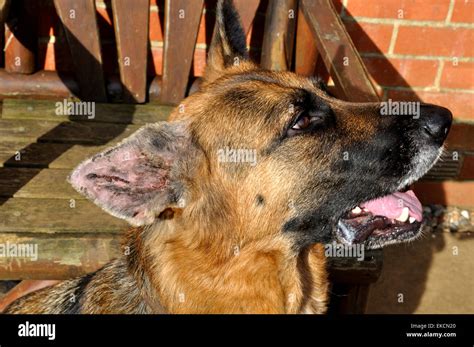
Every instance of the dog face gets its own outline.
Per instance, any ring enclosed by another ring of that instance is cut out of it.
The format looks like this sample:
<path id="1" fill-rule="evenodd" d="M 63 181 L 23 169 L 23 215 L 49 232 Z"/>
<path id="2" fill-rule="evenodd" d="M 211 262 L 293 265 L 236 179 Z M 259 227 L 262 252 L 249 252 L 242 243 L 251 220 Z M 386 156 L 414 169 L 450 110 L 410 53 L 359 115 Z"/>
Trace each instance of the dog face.
<path id="1" fill-rule="evenodd" d="M 82 163 L 69 178 L 73 186 L 111 214 L 127 220 L 134 225 L 149 225 L 160 222 L 166 211 L 179 212 L 180 219 L 199 220 L 200 225 L 221 224 L 214 232 L 231 232 L 239 241 L 284 236 L 296 250 L 318 242 L 364 243 L 368 248 L 377 248 L 387 244 L 412 239 L 418 235 L 421 225 L 421 206 L 412 192 L 402 192 L 428 171 L 438 158 L 451 123 L 451 114 L 447 109 L 432 105 L 421 105 L 417 115 L 383 115 L 381 103 L 350 103 L 333 98 L 324 91 L 316 79 L 302 77 L 290 72 L 274 72 L 260 69 L 248 60 L 244 36 L 237 13 L 229 0 L 218 4 L 216 29 L 209 55 L 206 76 L 200 91 L 185 99 L 170 117 L 170 122 L 148 125 L 118 145 Z"/>

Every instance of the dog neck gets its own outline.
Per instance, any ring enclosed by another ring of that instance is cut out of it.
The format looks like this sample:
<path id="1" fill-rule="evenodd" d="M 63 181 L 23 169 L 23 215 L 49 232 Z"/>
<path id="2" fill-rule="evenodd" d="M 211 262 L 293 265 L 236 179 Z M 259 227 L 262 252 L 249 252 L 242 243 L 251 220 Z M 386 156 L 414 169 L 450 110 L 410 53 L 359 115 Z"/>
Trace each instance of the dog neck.
<path id="1" fill-rule="evenodd" d="M 129 267 L 136 277 L 144 299 L 153 311 L 173 313 L 274 313 L 323 312 L 325 308 L 327 280 L 323 250 L 315 257 L 314 249 L 307 249 L 295 254 L 287 240 L 282 237 L 265 238 L 244 243 L 228 235 L 235 235 L 232 222 L 206 224 L 184 223 L 181 215 L 174 218 L 161 221 L 152 227 L 144 229 L 133 229 L 128 233 L 127 242 L 130 248 L 128 259 Z M 207 237 L 200 237 L 200 233 L 205 233 Z M 219 225 L 218 229 L 211 225 Z"/>

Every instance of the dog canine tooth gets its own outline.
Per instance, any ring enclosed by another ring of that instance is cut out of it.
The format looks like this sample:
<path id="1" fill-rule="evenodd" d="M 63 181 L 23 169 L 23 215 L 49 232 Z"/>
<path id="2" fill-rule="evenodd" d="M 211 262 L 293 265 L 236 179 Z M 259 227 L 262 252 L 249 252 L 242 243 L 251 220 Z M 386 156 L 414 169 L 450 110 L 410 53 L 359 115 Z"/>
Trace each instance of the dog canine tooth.
<path id="1" fill-rule="evenodd" d="M 415 222 L 417 220 L 413 217 L 409 217 L 409 221 L 411 224 Z"/>
<path id="2" fill-rule="evenodd" d="M 408 220 L 409 216 L 409 211 L 408 207 L 404 207 L 400 215 L 396 220 L 402 222 L 406 222 Z"/>
<path id="3" fill-rule="evenodd" d="M 355 208 L 350 211 L 355 214 L 360 214 L 362 211 L 362 209 L 358 206 L 355 207 Z"/>

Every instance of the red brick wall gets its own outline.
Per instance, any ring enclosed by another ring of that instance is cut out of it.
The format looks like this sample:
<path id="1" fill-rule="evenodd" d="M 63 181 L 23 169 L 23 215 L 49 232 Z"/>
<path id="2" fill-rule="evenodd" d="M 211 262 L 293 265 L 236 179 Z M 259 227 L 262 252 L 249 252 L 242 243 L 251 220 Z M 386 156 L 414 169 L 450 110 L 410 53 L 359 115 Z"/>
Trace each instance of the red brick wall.
<path id="1" fill-rule="evenodd" d="M 384 99 L 403 100 L 418 100 L 443 105 L 453 112 L 456 122 L 448 140 L 449 150 L 455 150 L 460 153 L 459 174 L 457 179 L 443 182 L 426 182 L 418 184 L 415 189 L 423 202 L 449 204 L 464 206 L 474 206 L 474 105 L 474 0 L 335 0 L 336 6 L 340 8 L 341 16 L 346 27 L 361 55 L 375 84 L 379 87 L 380 92 Z"/>
<path id="2" fill-rule="evenodd" d="M 459 171 L 456 180 L 449 182 L 430 182 L 418 185 L 418 191 L 424 202 L 474 206 L 474 50 L 474 0 L 333 0 L 348 31 L 360 53 L 376 86 L 384 99 L 403 100 L 418 100 L 439 104 L 451 109 L 456 120 L 449 138 L 449 149 L 459 152 Z M 59 28 L 54 8 L 51 4 L 41 9 L 40 17 L 39 59 L 38 66 L 48 69 L 72 70 L 68 52 Z M 150 75 L 161 74 L 162 64 L 162 12 L 163 0 L 151 0 L 150 31 L 151 51 L 148 69 Z M 97 1 L 98 18 L 102 41 L 102 46 L 106 72 L 112 74 L 118 71 L 110 9 L 103 1 Z M 203 15 L 200 27 L 193 65 L 193 75 L 201 76 L 205 65 L 206 43 L 210 40 L 213 24 L 212 10 Z M 247 40 L 253 57 L 258 60 L 265 15 L 262 5 Z M 212 9 L 213 2 L 206 1 Z"/>
<path id="3" fill-rule="evenodd" d="M 342 15 L 345 24 L 364 60 L 370 73 L 377 84 L 383 87 L 384 95 L 391 98 L 411 98 L 416 96 L 428 102 L 440 103 L 451 109 L 458 119 L 474 120 L 473 98 L 474 82 L 474 0 L 347 0 Z"/>

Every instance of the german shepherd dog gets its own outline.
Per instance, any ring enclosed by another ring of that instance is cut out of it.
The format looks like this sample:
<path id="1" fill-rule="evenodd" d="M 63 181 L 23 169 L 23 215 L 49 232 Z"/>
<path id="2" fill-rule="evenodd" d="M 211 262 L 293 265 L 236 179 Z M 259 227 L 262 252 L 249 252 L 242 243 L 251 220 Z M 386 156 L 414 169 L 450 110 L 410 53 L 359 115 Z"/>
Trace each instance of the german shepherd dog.
<path id="1" fill-rule="evenodd" d="M 359 244 L 370 250 L 389 244 L 413 240 L 421 234 L 422 218 L 421 205 L 408 186 L 425 174 L 439 157 L 452 120 L 451 111 L 438 106 L 421 104 L 418 116 L 382 115 L 380 103 L 350 103 L 333 98 L 322 89 L 317 79 L 300 76 L 290 72 L 277 72 L 261 69 L 249 60 L 245 38 L 238 15 L 230 0 L 218 2 L 215 31 L 209 53 L 207 70 L 200 90 L 183 101 L 170 117 L 170 121 L 147 125 L 119 144 L 81 163 L 68 178 L 74 188 L 112 215 L 127 220 L 133 227 L 127 232 L 123 243 L 124 254 L 93 273 L 34 292 L 13 302 L 5 311 L 13 313 L 325 313 L 328 300 L 328 278 L 326 270 L 324 244 L 336 242 L 348 245 Z"/>

